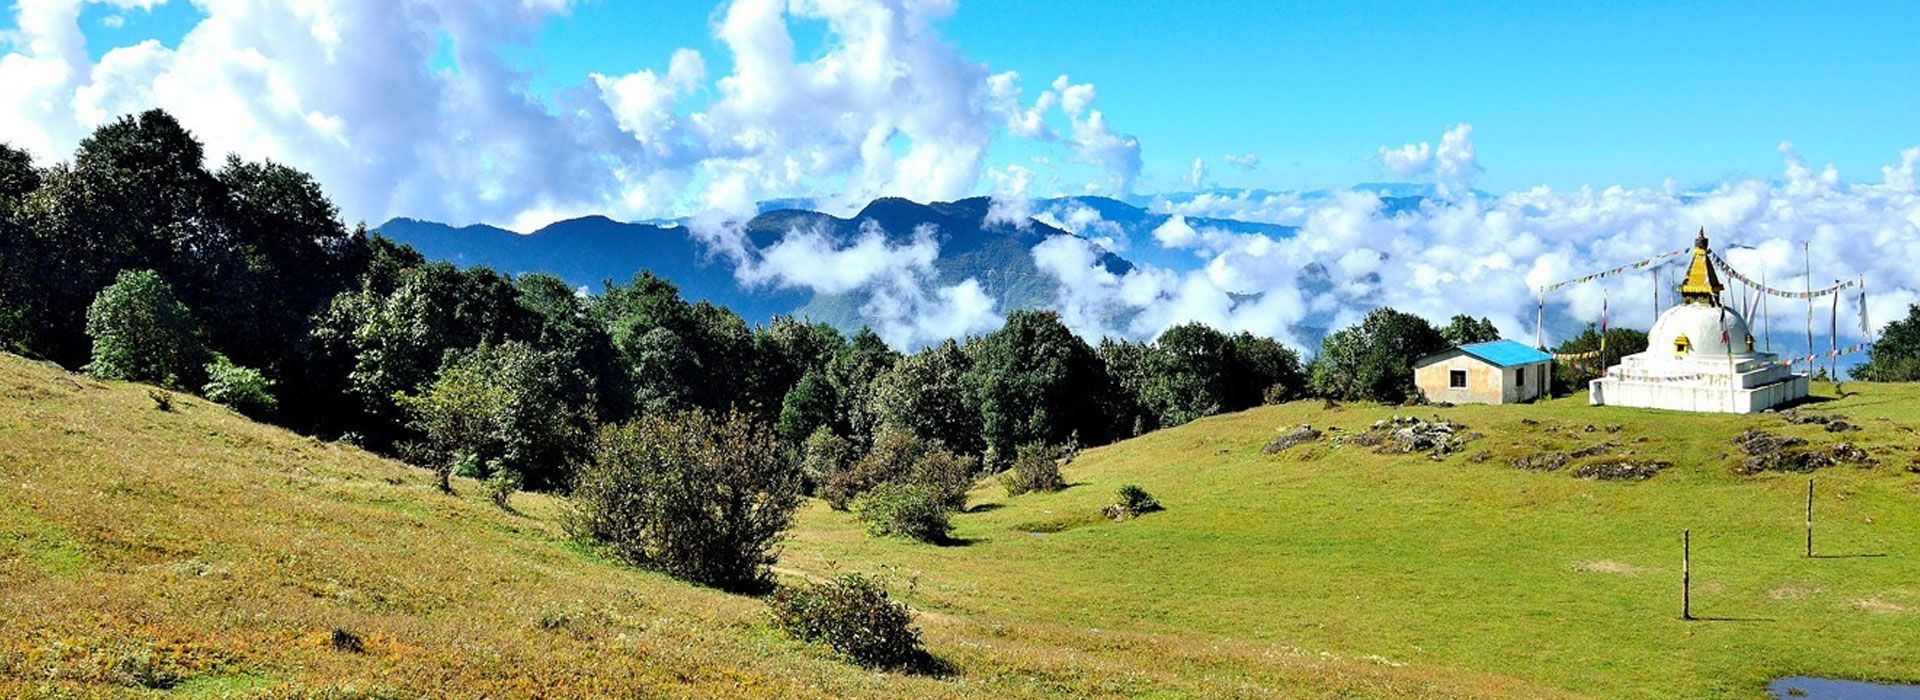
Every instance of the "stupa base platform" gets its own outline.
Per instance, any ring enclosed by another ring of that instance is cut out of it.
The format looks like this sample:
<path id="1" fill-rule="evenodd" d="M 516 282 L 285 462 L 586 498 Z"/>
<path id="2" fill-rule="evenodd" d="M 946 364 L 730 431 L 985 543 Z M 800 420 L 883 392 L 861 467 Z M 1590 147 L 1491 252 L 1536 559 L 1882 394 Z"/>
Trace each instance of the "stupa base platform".
<path id="1" fill-rule="evenodd" d="M 1782 378 L 1756 386 L 1738 387 L 1739 381 L 1725 382 L 1726 377 L 1712 377 L 1705 381 L 1679 382 L 1608 377 L 1592 380 L 1589 398 L 1592 405 L 1619 406 L 1683 411 L 1744 414 L 1761 412 L 1769 408 L 1799 400 L 1809 395 L 1810 383 L 1806 375 L 1788 374 Z"/>

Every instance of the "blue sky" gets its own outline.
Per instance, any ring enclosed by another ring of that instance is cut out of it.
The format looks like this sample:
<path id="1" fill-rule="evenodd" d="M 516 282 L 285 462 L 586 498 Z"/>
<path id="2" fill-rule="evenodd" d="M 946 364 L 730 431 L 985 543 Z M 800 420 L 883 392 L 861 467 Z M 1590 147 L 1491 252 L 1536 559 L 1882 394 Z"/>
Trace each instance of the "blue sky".
<path id="1" fill-rule="evenodd" d="M 1861 4 L 1836 11 L 1816 3 L 1739 3 L 1707 8 L 1629 3 L 1157 3 L 1084 0 L 964 0 L 939 32 L 971 60 L 1020 73 L 1032 91 L 1060 73 L 1098 86 L 1100 104 L 1118 129 L 1140 137 L 1145 168 L 1139 190 L 1184 190 L 1192 158 L 1208 160 L 1214 184 L 1239 187 L 1310 188 L 1395 178 L 1381 167 L 1375 148 L 1433 139 L 1456 121 L 1474 124 L 1484 189 L 1500 191 L 1533 186 L 1656 185 L 1669 176 L 1685 187 L 1743 176 L 1774 177 L 1779 168 L 1775 145 L 1787 139 L 1815 163 L 1834 163 L 1847 179 L 1870 178 L 1903 148 L 1920 142 L 1920 51 L 1913 50 L 1911 31 L 1920 25 L 1920 3 Z M 671 51 L 685 46 L 700 50 L 715 76 L 730 70 L 729 55 L 712 37 L 717 7 L 701 2 L 615 2 L 600 0 L 543 21 L 531 43 L 507 49 L 541 96 L 582 84 L 589 73 L 616 75 L 643 69 L 664 70 Z M 93 54 L 146 37 L 172 45 L 199 16 L 190 5 L 174 1 L 150 12 L 94 6 L 83 24 Z M 801 55 L 818 54 L 827 36 L 823 21 L 795 23 Z M 1262 165 L 1251 173 L 1223 166 L 1224 154 L 1256 153 Z M 1024 144 L 996 142 L 992 159 L 1017 160 L 1035 150 Z M 129 21 L 115 29 L 99 21 L 118 12 Z"/>
<path id="2" fill-rule="evenodd" d="M 1839 10 L 1799 3 L 1144 3 L 1113 0 L 684 0 L 669 2 L 594 0 L 31 0 L 0 12 L 0 138 L 47 164 L 66 158 L 92 129 L 123 114 L 163 107 L 205 142 L 210 156 L 277 160 L 313 173 L 349 220 L 378 223 L 397 216 L 534 231 L 557 220 L 596 214 L 629 221 L 678 218 L 744 282 L 829 291 L 886 287 L 903 308 L 892 337 L 924 340 L 993 327 L 1004 310 L 985 302 L 974 279 L 952 284 L 928 276 L 939 242 L 903 232 L 842 242 L 791 230 L 779 250 L 751 248 L 735 227 L 763 200 L 804 195 L 828 213 L 849 214 L 879 195 L 927 201 L 991 195 L 990 226 L 1045 223 L 1073 232 L 1033 246 L 1034 265 L 1059 283 L 1058 309 L 1091 338 L 1113 331 L 1145 338 L 1184 320 L 1285 338 L 1306 317 L 1341 325 L 1382 304 L 1441 320 L 1459 312 L 1492 318 L 1511 337 L 1529 336 L 1541 286 L 1675 249 L 1704 227 L 1739 269 L 1795 288 L 1809 250 L 1818 283 L 1860 275 L 1874 292 L 1870 317 L 1884 324 L 1920 300 L 1920 61 L 1910 36 L 1920 25 L 1920 3 L 1853 4 Z M 1090 208 L 1036 207 L 1035 198 L 1131 192 L 1168 220 L 1155 230 L 1124 235 Z M 1556 293 L 1548 315 L 1576 324 L 1598 320 L 1602 299 L 1652 298 L 1654 278 L 1635 276 Z M 1377 180 L 1431 184 L 1434 196 L 1413 207 L 1342 187 Z M 1206 165 L 1203 187 L 1336 192 L 1150 197 L 1194 188 L 1195 160 Z M 1286 234 L 1252 235 L 1187 223 L 1222 217 L 1277 225 Z M 1094 245 L 1149 262 L 1120 277 L 1099 266 Z M 1651 304 L 1613 306 L 1621 324 L 1650 323 Z M 1138 312 L 1135 328 L 1097 328 L 1116 309 Z M 1297 284 L 1307 274 L 1337 283 L 1319 292 Z M 1259 158 L 1257 167 L 1236 167 L 1227 156 Z"/>

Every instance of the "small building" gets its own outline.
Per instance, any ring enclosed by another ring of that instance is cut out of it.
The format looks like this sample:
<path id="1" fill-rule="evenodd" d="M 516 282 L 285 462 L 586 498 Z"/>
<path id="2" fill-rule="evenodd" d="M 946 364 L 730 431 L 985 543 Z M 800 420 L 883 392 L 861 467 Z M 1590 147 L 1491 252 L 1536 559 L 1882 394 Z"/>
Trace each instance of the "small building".
<path id="1" fill-rule="evenodd" d="M 1416 386 L 1430 402 L 1500 404 L 1527 402 L 1547 394 L 1550 385 L 1552 356 L 1537 349 L 1509 339 L 1466 345 L 1419 359 L 1414 365 Z"/>

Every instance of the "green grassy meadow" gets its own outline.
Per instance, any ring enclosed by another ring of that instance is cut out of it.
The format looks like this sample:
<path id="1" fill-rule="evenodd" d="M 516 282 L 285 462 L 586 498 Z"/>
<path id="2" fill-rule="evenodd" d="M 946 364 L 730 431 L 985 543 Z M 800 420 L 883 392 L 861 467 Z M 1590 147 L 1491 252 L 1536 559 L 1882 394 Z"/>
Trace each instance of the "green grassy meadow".
<path id="1" fill-rule="evenodd" d="M 950 547 L 870 538 L 849 514 L 809 501 L 783 551 L 779 574 L 800 579 L 853 571 L 881 573 L 919 613 L 929 650 L 955 668 L 944 678 L 866 671 L 773 632 L 761 603 L 625 567 L 564 540 L 561 501 L 520 494 L 510 515 L 491 506 L 477 483 L 460 482 L 458 499 L 435 494 L 427 472 L 259 424 L 191 396 L 160 412 L 140 386 L 102 382 L 0 355 L 0 694 L 212 697 L 627 696 L 769 697 L 1758 697 L 1769 678 L 1790 674 L 1920 682 L 1920 472 L 1920 387 L 1847 384 L 1848 395 L 1805 407 L 1852 417 L 1865 431 L 1833 434 L 1771 416 L 1710 416 L 1587 407 L 1583 395 L 1530 406 L 1410 408 L 1294 403 L 1216 417 L 1083 453 L 1065 469 L 1070 489 L 1010 498 L 990 480 L 975 490 Z M 1877 464 L 1818 471 L 1818 559 L 1801 557 L 1805 474 L 1736 475 L 1733 436 L 1749 427 L 1868 448 Z M 1281 430 L 1304 424 L 1353 432 L 1396 413 L 1446 417 L 1485 435 L 1444 461 L 1313 442 L 1270 456 L 1259 449 Z M 1676 465 L 1646 482 L 1601 482 L 1510 467 L 1513 458 L 1546 449 L 1569 450 L 1604 442 Z M 1117 524 L 1095 514 L 1127 482 L 1145 486 L 1167 510 Z M 1680 531 L 1693 531 L 1695 622 L 1679 620 Z M 341 652 L 327 642 L 336 627 L 364 640 L 363 652 Z"/>

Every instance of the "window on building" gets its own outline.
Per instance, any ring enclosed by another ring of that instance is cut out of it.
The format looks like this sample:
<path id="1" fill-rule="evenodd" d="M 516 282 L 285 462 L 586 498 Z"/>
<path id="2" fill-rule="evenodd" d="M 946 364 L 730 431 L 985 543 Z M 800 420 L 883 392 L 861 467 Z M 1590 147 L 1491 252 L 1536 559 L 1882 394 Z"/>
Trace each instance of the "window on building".
<path id="1" fill-rule="evenodd" d="M 1449 388 L 1465 388 L 1467 385 L 1467 371 L 1462 369 L 1455 369 L 1449 371 Z"/>
<path id="2" fill-rule="evenodd" d="M 1525 378 L 1525 373 L 1524 368 L 1515 369 L 1515 373 L 1516 387 L 1526 387 Z"/>

